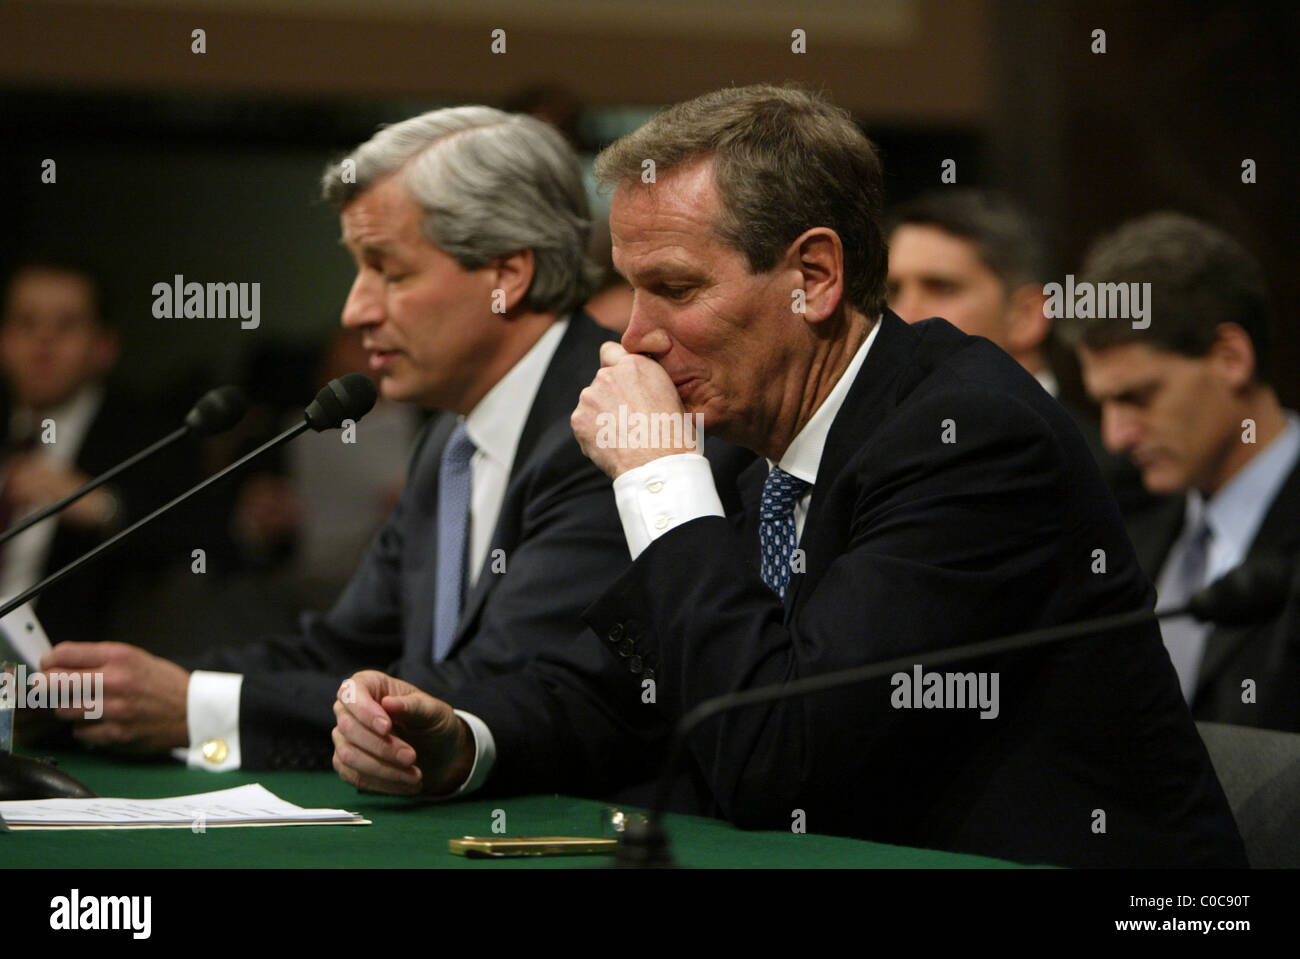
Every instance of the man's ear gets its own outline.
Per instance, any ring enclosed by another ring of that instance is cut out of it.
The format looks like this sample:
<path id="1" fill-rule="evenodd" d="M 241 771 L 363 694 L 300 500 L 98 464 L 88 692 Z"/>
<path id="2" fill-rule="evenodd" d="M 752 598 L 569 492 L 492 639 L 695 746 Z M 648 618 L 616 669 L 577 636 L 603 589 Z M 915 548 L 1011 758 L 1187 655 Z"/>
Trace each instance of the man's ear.
<path id="1" fill-rule="evenodd" d="M 534 275 L 535 265 L 534 255 L 532 249 L 523 249 L 512 253 L 503 255 L 493 260 L 490 267 L 495 270 L 492 305 L 494 312 L 514 313 L 520 305 L 530 286 Z M 502 309 L 498 308 L 498 303 L 503 299 Z"/>
<path id="2" fill-rule="evenodd" d="M 809 322 L 822 322 L 835 313 L 843 299 L 844 277 L 844 260 L 842 243 L 836 231 L 823 227 L 813 227 L 792 242 L 787 255 L 793 269 L 798 273 L 797 286 L 790 293 L 789 308 Z"/>
<path id="3" fill-rule="evenodd" d="M 1013 290 L 1008 298 L 1006 337 L 1007 351 L 1015 357 L 1042 349 L 1051 329 L 1051 320 L 1043 314 L 1047 298 L 1041 286 L 1036 284 L 1023 284 Z"/>
<path id="4" fill-rule="evenodd" d="M 1232 322 L 1223 322 L 1216 327 L 1213 341 L 1207 356 L 1213 370 L 1233 389 L 1241 389 L 1249 385 L 1256 377 L 1257 359 L 1252 341 L 1242 326 Z"/>

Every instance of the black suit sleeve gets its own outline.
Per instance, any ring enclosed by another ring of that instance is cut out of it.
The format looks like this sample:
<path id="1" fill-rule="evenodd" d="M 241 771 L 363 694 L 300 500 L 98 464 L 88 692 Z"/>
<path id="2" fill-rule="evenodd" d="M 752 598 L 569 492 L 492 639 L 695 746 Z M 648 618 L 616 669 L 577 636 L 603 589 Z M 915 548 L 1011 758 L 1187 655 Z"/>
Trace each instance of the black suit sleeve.
<path id="1" fill-rule="evenodd" d="M 633 673 L 588 630 L 581 632 L 566 649 L 543 652 L 520 671 L 461 687 L 451 699 L 452 704 L 481 718 L 492 732 L 497 758 L 485 786 L 476 796 L 499 796 L 552 792 L 608 798 L 621 788 L 650 779 L 658 772 L 667 726 L 663 712 L 656 707 L 640 676 Z"/>

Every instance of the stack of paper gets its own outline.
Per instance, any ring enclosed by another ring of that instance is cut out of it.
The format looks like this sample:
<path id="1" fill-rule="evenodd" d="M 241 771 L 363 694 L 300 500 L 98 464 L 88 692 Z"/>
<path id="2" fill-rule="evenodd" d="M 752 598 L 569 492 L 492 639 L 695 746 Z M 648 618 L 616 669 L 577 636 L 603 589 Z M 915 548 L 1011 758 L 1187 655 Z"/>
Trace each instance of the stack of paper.
<path id="1" fill-rule="evenodd" d="M 158 799 L 70 798 L 0 802 L 0 815 L 10 829 L 191 828 L 195 831 L 220 826 L 313 825 L 318 824 L 369 825 L 369 821 L 356 814 L 336 809 L 305 809 L 279 798 L 258 783 L 228 789 L 179 797 Z"/>

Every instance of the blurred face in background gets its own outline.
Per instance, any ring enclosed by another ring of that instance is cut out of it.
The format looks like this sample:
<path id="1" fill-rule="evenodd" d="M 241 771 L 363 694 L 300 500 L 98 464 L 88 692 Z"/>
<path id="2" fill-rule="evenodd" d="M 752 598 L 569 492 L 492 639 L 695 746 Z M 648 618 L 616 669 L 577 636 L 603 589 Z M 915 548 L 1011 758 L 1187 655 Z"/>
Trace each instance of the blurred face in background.
<path id="1" fill-rule="evenodd" d="M 1154 494 L 1179 493 L 1195 487 L 1209 497 L 1230 477 L 1234 452 L 1240 451 L 1241 411 L 1238 397 L 1243 377 L 1237 368 L 1220 362 L 1214 351 L 1202 359 L 1140 343 L 1124 343 L 1097 350 L 1080 347 L 1078 353 L 1086 390 L 1101 407 L 1102 440 L 1111 452 L 1128 456 L 1141 473 L 1144 486 Z"/>
<path id="2" fill-rule="evenodd" d="M 902 224 L 890 236 L 887 287 L 890 308 L 909 324 L 938 315 L 966 333 L 989 339 L 1034 372 L 1041 360 L 1037 353 L 1050 330 L 1050 321 L 1043 316 L 1041 288 L 1029 283 L 1012 291 L 984 262 L 975 243 L 929 224 Z"/>
<path id="3" fill-rule="evenodd" d="M 43 269 L 21 271 L 10 284 L 0 328 L 0 362 L 16 404 L 44 410 L 69 400 L 79 389 L 104 377 L 118 358 L 118 337 L 101 323 L 97 315 L 92 282 L 77 273 Z"/>
<path id="4" fill-rule="evenodd" d="M 1002 282 L 981 260 L 973 243 L 931 225 L 905 224 L 897 228 L 890 237 L 887 287 L 890 308 L 909 324 L 933 316 L 942 317 L 968 334 L 983 336 L 1001 345 L 1004 338 L 1004 316 L 1007 306 L 1007 296 Z"/>
<path id="5" fill-rule="evenodd" d="M 368 374 L 378 379 L 383 398 L 416 403 L 426 407 L 468 413 L 494 382 L 491 364 L 501 345 L 505 320 L 491 310 L 497 271 L 489 268 L 469 270 L 427 240 L 421 230 L 423 212 L 397 175 L 390 175 L 356 197 L 342 210 L 342 241 L 356 262 L 357 274 L 343 310 L 343 327 L 360 331 L 368 359 Z"/>

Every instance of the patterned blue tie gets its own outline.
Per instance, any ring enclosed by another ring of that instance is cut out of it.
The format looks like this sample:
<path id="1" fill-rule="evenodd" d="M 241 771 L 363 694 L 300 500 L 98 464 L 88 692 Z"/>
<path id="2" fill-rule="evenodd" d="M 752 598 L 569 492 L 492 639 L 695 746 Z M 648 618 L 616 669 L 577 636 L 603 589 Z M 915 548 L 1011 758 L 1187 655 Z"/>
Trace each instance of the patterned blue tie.
<path id="1" fill-rule="evenodd" d="M 795 505 L 812 485 L 778 468 L 772 467 L 765 483 L 760 504 L 760 517 L 761 575 L 764 583 L 783 599 L 791 574 L 790 559 L 797 545 L 797 534 L 794 512 Z"/>
<path id="2" fill-rule="evenodd" d="M 437 525 L 437 576 L 433 624 L 433 659 L 435 663 L 444 660 L 450 651 L 460 615 L 463 598 L 471 497 L 471 459 L 476 449 L 462 422 L 456 427 L 443 451 L 438 481 Z"/>

